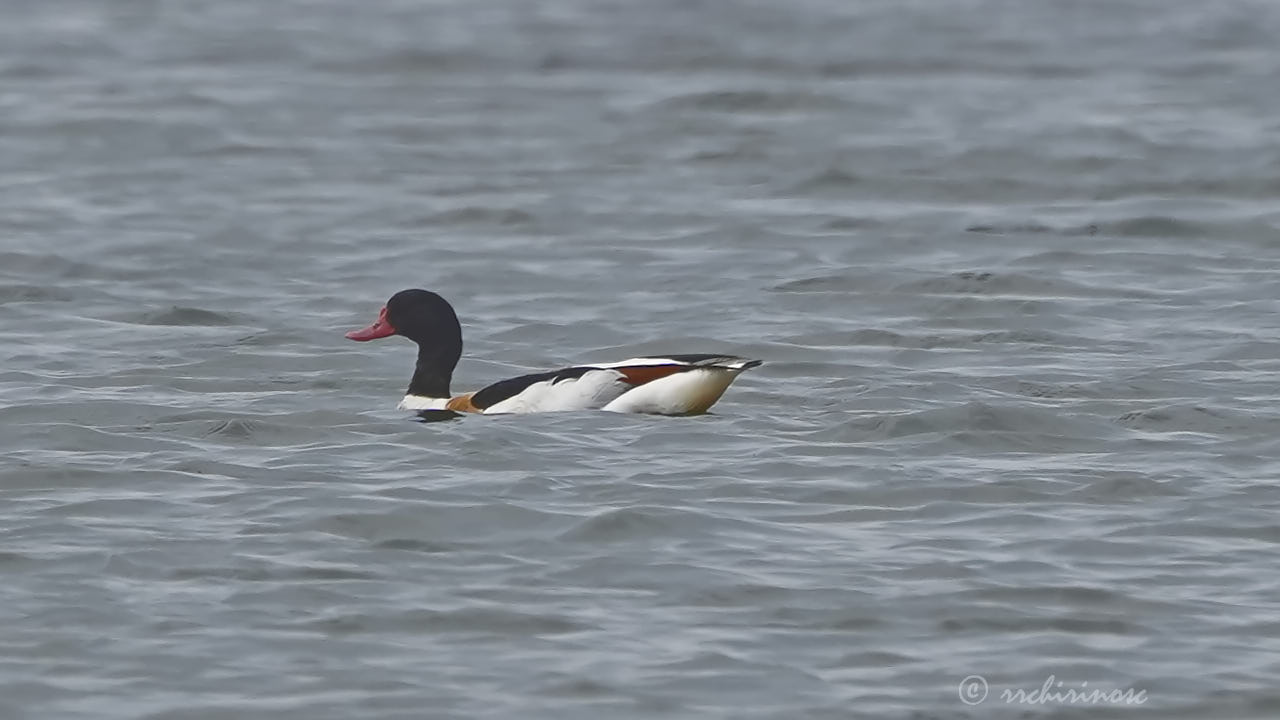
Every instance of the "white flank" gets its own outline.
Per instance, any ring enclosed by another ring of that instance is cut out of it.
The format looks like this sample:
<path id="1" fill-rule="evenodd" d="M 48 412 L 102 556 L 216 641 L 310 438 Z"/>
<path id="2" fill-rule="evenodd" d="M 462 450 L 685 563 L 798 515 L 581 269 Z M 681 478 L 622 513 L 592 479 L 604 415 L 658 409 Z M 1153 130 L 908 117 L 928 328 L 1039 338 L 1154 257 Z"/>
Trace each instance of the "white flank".
<path id="1" fill-rule="evenodd" d="M 702 368 L 676 373 L 638 386 L 604 406 L 606 411 L 671 415 L 679 415 L 703 412 L 718 400 L 740 371 L 716 368 Z"/>
<path id="2" fill-rule="evenodd" d="M 545 412 L 598 409 L 612 401 L 631 387 L 623 381 L 621 373 L 605 369 L 595 372 L 588 372 L 575 379 L 566 379 L 558 382 L 542 381 L 529 386 L 516 395 L 494 404 L 484 410 L 485 414 Z"/>
<path id="3" fill-rule="evenodd" d="M 423 396 L 406 394 L 399 404 L 397 409 L 406 410 L 444 410 L 449 398 L 434 398 Z"/>

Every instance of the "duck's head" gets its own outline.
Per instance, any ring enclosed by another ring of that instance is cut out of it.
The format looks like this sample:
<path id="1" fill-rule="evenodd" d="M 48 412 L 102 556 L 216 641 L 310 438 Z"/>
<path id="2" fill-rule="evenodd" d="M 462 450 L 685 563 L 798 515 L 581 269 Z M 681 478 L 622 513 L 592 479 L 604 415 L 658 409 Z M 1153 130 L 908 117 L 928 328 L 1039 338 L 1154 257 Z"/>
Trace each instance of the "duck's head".
<path id="1" fill-rule="evenodd" d="M 420 289 L 407 289 L 394 294 L 381 309 L 377 319 L 367 327 L 346 333 L 347 338 L 358 341 L 367 341 L 397 335 L 403 336 L 425 347 L 440 346 L 452 348 L 461 346 L 461 329 L 454 309 L 444 298 L 433 292 Z"/>

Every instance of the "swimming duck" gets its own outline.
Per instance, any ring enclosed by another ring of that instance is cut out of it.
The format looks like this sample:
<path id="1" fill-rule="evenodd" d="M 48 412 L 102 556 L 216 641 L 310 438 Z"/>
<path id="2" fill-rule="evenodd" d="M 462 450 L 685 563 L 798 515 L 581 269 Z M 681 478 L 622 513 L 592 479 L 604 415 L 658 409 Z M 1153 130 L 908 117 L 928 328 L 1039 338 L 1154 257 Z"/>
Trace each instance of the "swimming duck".
<path id="1" fill-rule="evenodd" d="M 399 408 L 423 411 L 435 410 L 488 414 L 600 409 L 609 411 L 674 415 L 700 414 L 712 406 L 740 373 L 762 362 L 721 354 L 689 354 L 634 358 L 615 363 L 582 365 L 502 380 L 475 392 L 452 396 L 450 389 L 452 373 L 462 354 L 461 327 L 453 307 L 437 293 L 420 289 L 408 289 L 394 294 L 380 310 L 377 320 L 365 328 L 346 333 L 346 337 L 359 342 L 400 335 L 418 344 L 418 355 L 415 372 Z"/>

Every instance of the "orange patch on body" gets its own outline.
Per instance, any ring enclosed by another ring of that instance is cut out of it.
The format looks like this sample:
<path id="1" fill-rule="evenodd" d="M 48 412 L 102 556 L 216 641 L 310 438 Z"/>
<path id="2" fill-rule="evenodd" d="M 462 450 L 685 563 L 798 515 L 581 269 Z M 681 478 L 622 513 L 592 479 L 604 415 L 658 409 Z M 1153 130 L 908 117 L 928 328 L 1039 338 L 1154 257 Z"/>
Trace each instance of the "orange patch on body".
<path id="1" fill-rule="evenodd" d="M 453 397 L 448 400 L 445 405 L 445 409 L 450 411 L 461 412 L 478 413 L 482 411 L 471 403 L 471 399 L 474 393 L 466 393 L 468 394 Z"/>
<path id="2" fill-rule="evenodd" d="M 693 369 L 686 365 L 657 365 L 653 366 L 619 367 L 614 369 L 621 373 L 627 383 L 638 386 L 676 373 Z"/>

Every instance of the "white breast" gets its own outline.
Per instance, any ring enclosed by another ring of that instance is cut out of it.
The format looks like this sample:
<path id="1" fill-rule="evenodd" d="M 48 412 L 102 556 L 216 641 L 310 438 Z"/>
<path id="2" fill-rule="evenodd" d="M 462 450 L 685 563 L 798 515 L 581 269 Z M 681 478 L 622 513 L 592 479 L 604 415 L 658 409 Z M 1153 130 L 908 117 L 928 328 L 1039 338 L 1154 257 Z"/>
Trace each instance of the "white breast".
<path id="1" fill-rule="evenodd" d="M 444 410 L 449 398 L 434 398 L 423 396 L 406 394 L 399 404 L 397 409 L 408 410 Z"/>

